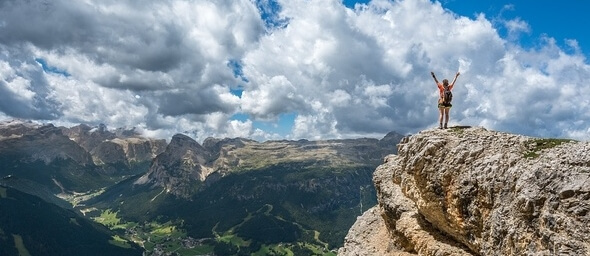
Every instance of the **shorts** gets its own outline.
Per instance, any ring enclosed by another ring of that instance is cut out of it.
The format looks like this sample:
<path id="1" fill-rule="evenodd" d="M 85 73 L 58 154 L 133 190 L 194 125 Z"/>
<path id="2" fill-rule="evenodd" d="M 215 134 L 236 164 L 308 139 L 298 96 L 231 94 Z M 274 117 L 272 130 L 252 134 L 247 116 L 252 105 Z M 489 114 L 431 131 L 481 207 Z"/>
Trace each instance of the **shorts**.
<path id="1" fill-rule="evenodd" d="M 449 110 L 452 106 L 452 104 L 450 103 L 438 103 L 438 108 L 449 108 Z"/>

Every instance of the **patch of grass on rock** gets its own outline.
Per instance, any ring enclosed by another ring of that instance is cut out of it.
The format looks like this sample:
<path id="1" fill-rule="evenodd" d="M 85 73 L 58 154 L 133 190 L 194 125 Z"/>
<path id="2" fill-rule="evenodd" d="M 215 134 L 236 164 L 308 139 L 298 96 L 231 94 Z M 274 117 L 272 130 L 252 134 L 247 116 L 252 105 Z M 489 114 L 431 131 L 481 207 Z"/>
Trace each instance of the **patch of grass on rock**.
<path id="1" fill-rule="evenodd" d="M 539 151 L 541 151 L 545 149 L 549 149 L 560 145 L 564 143 L 574 142 L 573 141 L 575 140 L 567 139 L 544 138 L 540 139 L 533 139 L 526 142 L 525 143 L 526 150 L 524 153 L 524 157 L 527 158 L 535 158 L 539 156 Z"/>

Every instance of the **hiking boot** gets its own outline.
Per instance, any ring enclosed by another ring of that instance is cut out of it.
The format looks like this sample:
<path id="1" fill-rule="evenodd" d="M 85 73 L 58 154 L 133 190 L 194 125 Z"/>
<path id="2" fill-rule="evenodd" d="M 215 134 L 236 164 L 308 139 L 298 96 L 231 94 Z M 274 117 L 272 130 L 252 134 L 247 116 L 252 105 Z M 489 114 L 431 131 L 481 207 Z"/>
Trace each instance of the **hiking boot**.
<path id="1" fill-rule="evenodd" d="M 445 122 L 444 129 L 447 129 L 447 124 Z"/>
<path id="2" fill-rule="evenodd" d="M 441 123 L 439 126 L 439 129 L 443 129 L 443 127 Z"/>

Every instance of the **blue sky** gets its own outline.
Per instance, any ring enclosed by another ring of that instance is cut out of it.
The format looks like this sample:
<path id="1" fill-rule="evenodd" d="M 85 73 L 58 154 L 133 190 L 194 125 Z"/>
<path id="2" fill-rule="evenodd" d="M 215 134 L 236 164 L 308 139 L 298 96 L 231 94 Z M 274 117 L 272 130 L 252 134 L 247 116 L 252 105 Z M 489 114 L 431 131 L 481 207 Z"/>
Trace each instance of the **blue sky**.
<path id="1" fill-rule="evenodd" d="M 186 133 L 199 141 L 209 137 L 246 137 L 262 141 L 274 139 L 323 139 L 365 137 L 380 138 L 390 131 L 408 134 L 437 126 L 436 89 L 429 73 L 433 70 L 439 78 L 451 78 L 457 70 L 462 73 L 457 82 L 450 125 L 468 125 L 540 137 L 564 137 L 586 140 L 590 137 L 590 100 L 584 96 L 590 94 L 589 37 L 584 26 L 590 23 L 588 1 L 460 0 L 383 0 L 361 1 L 319 0 L 271 0 L 199 1 L 181 0 L 132 2 L 54 0 L 50 4 L 34 1 L 9 1 L 0 6 L 0 119 L 23 119 L 68 126 L 83 123 L 92 125 L 105 124 L 110 128 L 133 127 L 149 136 L 169 138 L 176 133 Z"/>
<path id="2" fill-rule="evenodd" d="M 534 47 L 541 36 L 545 34 L 556 39 L 560 45 L 565 46 L 564 39 L 573 39 L 577 40 L 580 47 L 587 56 L 590 52 L 590 35 L 583 26 L 590 23 L 590 2 L 586 1 L 568 0 L 562 1 L 542 0 L 538 1 L 520 0 L 444 0 L 438 2 L 440 2 L 443 7 L 459 15 L 474 18 L 481 13 L 485 14 L 488 19 L 500 21 L 513 19 L 517 18 L 527 23 L 530 28 L 528 35 L 518 39 L 522 45 L 528 47 Z M 364 4 L 371 2 L 368 0 L 356 1 L 352 0 L 344 0 L 343 4 L 349 8 L 353 8 L 356 3 Z M 506 37 L 506 31 L 501 25 L 497 27 L 502 35 Z"/>
<path id="3" fill-rule="evenodd" d="M 490 19 L 504 20 L 519 19 L 527 23 L 530 28 L 530 32 L 525 36 L 519 39 L 522 45 L 528 47 L 535 47 L 540 37 L 545 34 L 556 39 L 559 45 L 565 46 L 564 39 L 576 39 L 583 52 L 587 55 L 590 53 L 590 36 L 582 26 L 590 22 L 590 17 L 587 12 L 590 11 L 590 2 L 570 0 L 562 1 L 554 1 L 546 0 L 536 1 L 516 0 L 512 1 L 508 0 L 480 0 L 476 1 L 460 0 L 447 0 L 441 2 L 444 7 L 459 15 L 473 18 L 477 13 L 484 13 Z M 499 27 L 502 35 L 507 37 L 506 30 Z"/>

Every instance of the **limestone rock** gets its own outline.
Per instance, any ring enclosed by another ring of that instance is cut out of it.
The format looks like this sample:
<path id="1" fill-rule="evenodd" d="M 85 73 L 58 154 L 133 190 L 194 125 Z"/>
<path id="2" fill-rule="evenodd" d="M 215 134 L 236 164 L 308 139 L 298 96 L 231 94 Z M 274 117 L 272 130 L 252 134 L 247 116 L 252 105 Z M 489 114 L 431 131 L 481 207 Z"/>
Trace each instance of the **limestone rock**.
<path id="1" fill-rule="evenodd" d="M 161 139 L 156 139 L 143 137 L 133 129 L 124 129 L 120 128 L 110 132 L 104 124 L 97 127 L 92 127 L 82 124 L 70 128 L 60 127 L 62 133 L 66 135 L 81 146 L 92 155 L 94 163 L 101 166 L 106 165 L 115 165 L 119 169 L 129 169 L 133 163 L 151 162 L 157 155 L 163 152 L 167 144 L 165 140 Z"/>
<path id="2" fill-rule="evenodd" d="M 130 137 L 128 138 L 116 138 L 112 140 L 103 142 L 100 144 L 107 143 L 113 143 L 118 145 L 122 151 L 123 155 L 129 163 L 151 162 L 154 158 L 165 150 L 167 145 L 166 141 L 162 139 L 157 139 L 141 137 Z"/>
<path id="3" fill-rule="evenodd" d="M 363 215 L 358 217 L 354 226 L 350 229 L 348 234 L 345 238 L 345 242 L 348 247 L 343 247 L 338 251 L 338 255 L 356 255 L 360 256 L 369 255 L 381 255 L 385 256 L 390 255 L 415 255 L 413 254 L 407 253 L 395 248 L 394 242 L 390 237 L 384 219 L 381 215 L 382 213 L 382 209 L 376 206 L 363 213 Z"/>
<path id="4" fill-rule="evenodd" d="M 77 143 L 87 151 L 90 152 L 100 144 L 104 141 L 113 139 L 117 137 L 113 132 L 108 131 L 105 125 L 99 125 L 99 127 L 92 127 L 85 124 L 82 124 L 68 128 L 64 127 L 60 127 L 62 133 Z"/>
<path id="5" fill-rule="evenodd" d="M 150 184 L 164 188 L 166 192 L 184 198 L 189 198 L 196 192 L 206 186 L 233 172 L 240 172 L 288 163 L 303 167 L 319 166 L 324 167 L 341 168 L 377 166 L 383 157 L 396 151 L 396 144 L 402 136 L 392 131 L 381 140 L 370 138 L 313 141 L 303 140 L 294 141 L 290 140 L 280 140 L 260 142 L 242 138 L 206 139 L 202 145 L 187 136 L 180 134 L 174 136 L 164 152 L 157 156 L 152 163 L 147 173 L 136 180 L 135 184 Z M 318 179 L 311 179 L 296 185 L 306 192 L 315 192 L 319 187 Z M 327 203 L 310 210 L 311 212 L 333 207 L 333 203 Z M 339 180 L 332 185 L 341 185 Z M 272 187 L 278 184 L 267 184 Z"/>
<path id="6" fill-rule="evenodd" d="M 377 231 L 386 226 L 392 246 L 382 243 L 386 248 L 379 248 L 372 251 L 397 251 L 420 255 L 590 255 L 590 215 L 590 143 L 559 140 L 541 139 L 474 128 L 459 127 L 445 130 L 428 130 L 406 138 L 398 146 L 398 155 L 389 155 L 373 175 L 379 201 L 378 209 L 372 211 L 382 211 L 383 222 L 375 221 L 363 225 L 359 220 L 351 230 L 339 255 L 358 255 L 359 247 L 372 248 L 374 243 L 360 238 L 358 229 L 367 229 L 364 233 Z M 383 255 L 368 253 L 364 255 Z"/>
<path id="7" fill-rule="evenodd" d="M 214 170 L 208 166 L 212 160 L 211 153 L 190 137 L 180 134 L 176 134 L 172 138 L 165 151 L 156 157 L 152 163 L 148 172 L 138 179 L 135 183 L 140 184 L 150 183 L 165 188 L 167 192 L 183 198 L 189 198 L 193 193 L 199 189 L 199 186 Z"/>
<path id="8" fill-rule="evenodd" d="M 13 161 L 22 161 L 26 162 L 41 161 L 48 164 L 57 160 L 61 160 L 70 159 L 83 166 L 88 166 L 93 165 L 91 155 L 77 144 L 62 134 L 61 130 L 51 124 L 41 125 L 19 121 L 12 121 L 0 123 L 0 155 Z"/>

